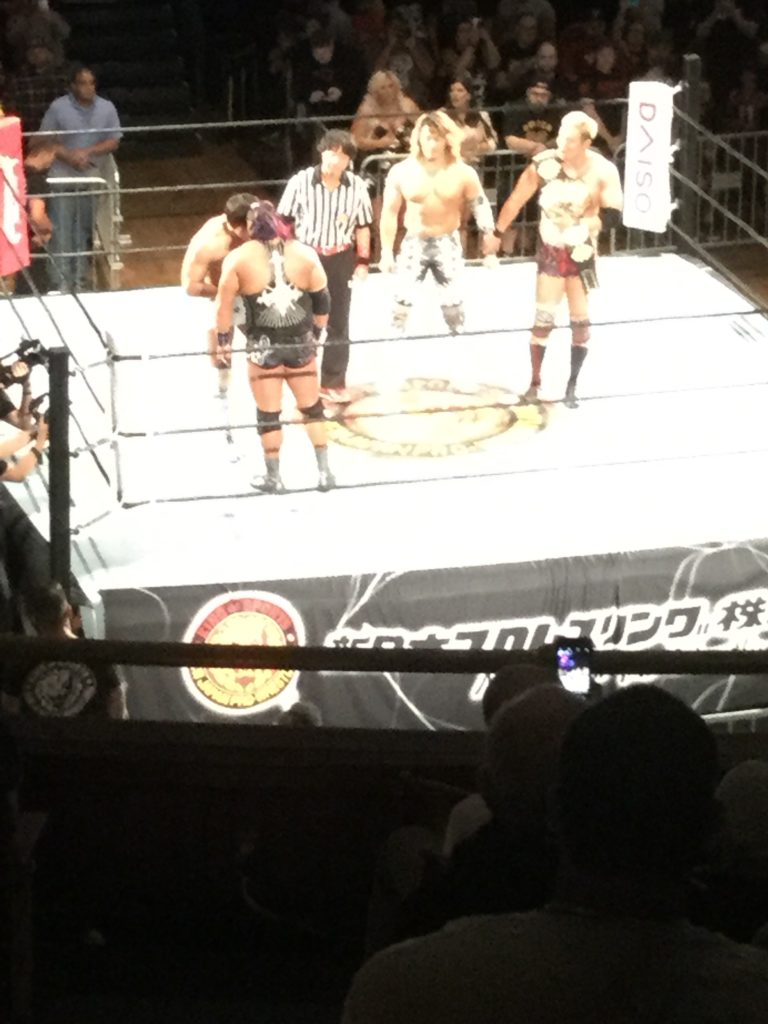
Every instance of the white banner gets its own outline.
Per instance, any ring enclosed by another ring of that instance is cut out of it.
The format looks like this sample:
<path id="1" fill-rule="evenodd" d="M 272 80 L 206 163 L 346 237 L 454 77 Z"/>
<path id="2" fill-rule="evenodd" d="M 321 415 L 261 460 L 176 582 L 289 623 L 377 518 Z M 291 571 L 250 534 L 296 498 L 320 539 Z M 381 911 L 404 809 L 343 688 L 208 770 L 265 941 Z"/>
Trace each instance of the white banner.
<path id="1" fill-rule="evenodd" d="M 670 172 L 672 143 L 673 96 L 677 90 L 673 87 L 662 83 L 637 81 L 631 83 L 629 92 L 625 168 L 623 223 L 628 227 L 661 233 L 666 230 L 672 211 Z"/>

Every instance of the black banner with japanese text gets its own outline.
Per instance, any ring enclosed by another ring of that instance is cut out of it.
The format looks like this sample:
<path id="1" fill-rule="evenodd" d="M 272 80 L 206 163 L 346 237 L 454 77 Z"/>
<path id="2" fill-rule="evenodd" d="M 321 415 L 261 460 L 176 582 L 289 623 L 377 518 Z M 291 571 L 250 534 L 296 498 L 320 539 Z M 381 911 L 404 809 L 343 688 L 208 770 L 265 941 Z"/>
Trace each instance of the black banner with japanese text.
<path id="1" fill-rule="evenodd" d="M 419 648 L 503 650 L 535 649 L 560 633 L 590 635 L 597 649 L 757 649 L 768 647 L 768 540 L 504 565 L 369 574 L 364 576 L 104 591 L 106 634 L 110 639 L 178 640 L 219 643 L 289 644 L 365 648 Z M 482 727 L 479 703 L 487 680 L 483 677 L 201 669 L 136 668 L 127 669 L 130 715 L 141 719 L 269 722 L 301 696 L 315 703 L 327 725 L 346 727 L 427 729 L 470 729 Z M 709 677 L 664 679 L 660 681 L 702 712 L 723 711 L 768 704 L 765 677 Z"/>

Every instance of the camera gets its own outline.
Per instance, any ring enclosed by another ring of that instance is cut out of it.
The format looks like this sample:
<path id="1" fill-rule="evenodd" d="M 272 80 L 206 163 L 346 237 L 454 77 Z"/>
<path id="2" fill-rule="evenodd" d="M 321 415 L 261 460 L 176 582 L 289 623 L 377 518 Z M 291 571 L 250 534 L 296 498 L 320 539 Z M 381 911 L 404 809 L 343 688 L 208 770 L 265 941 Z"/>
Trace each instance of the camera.
<path id="1" fill-rule="evenodd" d="M 555 666 L 562 684 L 566 690 L 577 695 L 586 697 L 590 692 L 592 686 L 591 665 L 591 658 L 594 648 L 592 640 L 588 637 L 567 638 L 562 636 L 554 638 Z"/>
<path id="2" fill-rule="evenodd" d="M 36 366 L 47 366 L 48 360 L 48 354 L 40 341 L 36 339 L 23 339 L 16 352 L 12 356 L 12 361 L 0 364 L 0 387 L 7 388 L 15 384 L 24 384 L 28 379 L 32 369 Z"/>
<path id="3" fill-rule="evenodd" d="M 409 147 L 410 143 L 410 139 L 414 126 L 413 122 L 407 121 L 395 130 L 396 141 L 396 148 L 401 151 L 406 151 Z"/>

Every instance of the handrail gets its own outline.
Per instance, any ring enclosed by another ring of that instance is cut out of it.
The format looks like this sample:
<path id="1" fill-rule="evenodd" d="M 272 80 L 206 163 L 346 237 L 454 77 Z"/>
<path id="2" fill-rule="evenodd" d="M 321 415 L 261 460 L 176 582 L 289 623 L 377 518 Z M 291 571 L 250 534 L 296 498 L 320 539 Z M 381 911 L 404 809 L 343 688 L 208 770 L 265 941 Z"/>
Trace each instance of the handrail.
<path id="1" fill-rule="evenodd" d="M 276 647 L 256 645 L 225 645 L 189 643 L 98 640 L 60 640 L 0 634 L 0 660 L 26 659 L 79 661 L 97 664 L 258 668 L 353 672 L 382 672 L 469 674 L 491 673 L 509 665 L 538 661 L 548 663 L 552 657 L 552 647 L 542 647 L 534 651 L 488 651 L 409 649 L 373 649 L 306 647 Z M 592 657 L 592 670 L 597 675 L 628 675 L 768 674 L 768 651 L 740 650 L 613 650 L 596 650 Z"/>

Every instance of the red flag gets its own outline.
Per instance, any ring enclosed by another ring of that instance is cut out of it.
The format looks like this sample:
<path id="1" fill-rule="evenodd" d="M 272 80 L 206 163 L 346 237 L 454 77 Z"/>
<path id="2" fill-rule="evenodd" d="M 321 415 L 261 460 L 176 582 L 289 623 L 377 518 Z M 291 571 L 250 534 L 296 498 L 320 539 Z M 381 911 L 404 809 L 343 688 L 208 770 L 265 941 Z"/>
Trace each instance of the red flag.
<path id="1" fill-rule="evenodd" d="M 13 274 L 30 264 L 26 203 L 26 182 L 23 163 L 20 119 L 16 117 L 2 117 L 0 121 L 0 277 Z"/>

